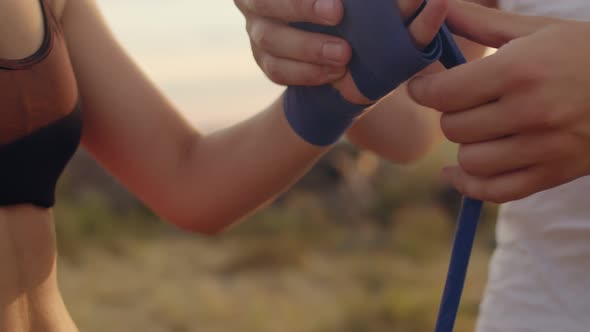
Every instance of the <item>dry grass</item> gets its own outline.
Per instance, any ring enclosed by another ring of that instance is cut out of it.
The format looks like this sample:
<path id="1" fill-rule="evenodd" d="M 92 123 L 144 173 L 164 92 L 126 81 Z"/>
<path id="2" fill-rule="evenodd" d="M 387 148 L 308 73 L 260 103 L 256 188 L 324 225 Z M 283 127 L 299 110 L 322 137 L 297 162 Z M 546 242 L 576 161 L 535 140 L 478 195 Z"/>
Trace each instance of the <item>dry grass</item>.
<path id="1" fill-rule="evenodd" d="M 71 166 L 62 188 L 62 197 L 56 211 L 58 222 L 58 240 L 62 257 L 60 261 L 60 281 L 65 300 L 81 330 L 85 332 L 124 331 L 165 332 L 393 332 L 429 332 L 433 330 L 446 272 L 453 233 L 454 196 L 445 191 L 441 200 L 437 175 L 439 165 L 454 159 L 455 151 L 448 147 L 421 164 L 408 168 L 385 165 L 355 192 L 343 190 L 342 183 L 354 178 L 354 173 L 335 174 L 334 164 L 326 163 L 313 171 L 295 190 L 229 233 L 214 239 L 199 238 L 160 226 L 155 218 L 82 154 Z M 472 332 L 485 282 L 487 266 L 493 243 L 493 211 L 482 225 L 474 253 L 456 332 Z"/>
<path id="2" fill-rule="evenodd" d="M 432 331 L 446 271 L 452 229 L 434 209 L 403 211 L 396 217 L 405 220 L 389 231 L 375 230 L 373 236 L 381 232 L 379 240 L 383 244 L 372 246 L 349 244 L 360 232 L 337 229 L 324 241 L 302 235 L 294 236 L 286 231 L 260 235 L 244 234 L 238 229 L 219 239 L 205 239 L 170 232 L 150 239 L 128 235 L 120 245 L 124 250 L 114 251 L 91 247 L 81 251 L 76 260 L 62 259 L 60 279 L 65 300 L 81 330 L 87 332 L 117 331 L 174 332 L 194 331 L 213 332 L 239 331 L 244 332 L 339 332 Z M 475 251 L 456 332 L 472 331 L 486 275 L 489 248 L 480 245 Z M 365 235 L 365 240 L 370 242 L 371 235 Z"/>

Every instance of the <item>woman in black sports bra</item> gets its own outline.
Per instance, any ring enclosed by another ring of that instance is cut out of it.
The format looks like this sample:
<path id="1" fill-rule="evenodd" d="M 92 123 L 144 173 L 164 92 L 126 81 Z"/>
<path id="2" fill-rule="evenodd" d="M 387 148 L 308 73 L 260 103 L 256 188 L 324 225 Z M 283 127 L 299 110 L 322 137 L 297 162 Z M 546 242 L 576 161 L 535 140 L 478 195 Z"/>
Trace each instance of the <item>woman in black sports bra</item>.
<path id="1" fill-rule="evenodd" d="M 0 332 L 68 332 L 77 331 L 63 303 L 56 282 L 56 249 L 52 211 L 56 181 L 80 143 L 109 171 L 162 218 L 185 230 L 205 234 L 215 234 L 273 198 L 303 174 L 325 150 L 306 143 L 293 133 L 283 116 L 281 98 L 256 116 L 244 122 L 211 135 L 202 135 L 183 118 L 172 105 L 141 72 L 116 41 L 105 24 L 93 0 L 9 0 L 0 2 L 0 140 Z M 344 52 L 332 71 L 343 73 L 350 52 Z"/>

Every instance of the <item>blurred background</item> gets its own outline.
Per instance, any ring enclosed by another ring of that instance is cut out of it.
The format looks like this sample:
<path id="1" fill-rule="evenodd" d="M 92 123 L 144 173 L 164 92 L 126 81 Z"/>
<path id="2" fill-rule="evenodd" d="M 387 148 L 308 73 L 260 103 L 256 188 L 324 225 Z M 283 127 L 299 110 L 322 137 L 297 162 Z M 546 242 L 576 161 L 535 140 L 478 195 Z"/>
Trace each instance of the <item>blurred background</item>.
<path id="1" fill-rule="evenodd" d="M 456 216 L 460 203 L 458 194 L 439 180 L 439 167 L 455 160 L 456 148 L 448 143 L 419 163 L 404 167 L 384 162 L 373 155 L 342 143 L 329 152 L 306 177 L 269 207 L 220 236 L 209 238 L 184 233 L 161 222 L 100 168 L 83 150 L 78 153 L 60 183 L 56 214 L 60 252 L 60 281 L 65 300 L 81 331 L 210 332 L 371 332 L 400 331 L 427 332 L 433 330 L 446 272 Z M 231 1 L 179 0 L 100 0 L 99 4 L 120 41 L 148 74 L 195 125 L 207 133 L 236 123 L 258 112 L 280 94 L 282 89 L 266 80 L 252 59 L 242 17 Z M 472 332 L 486 278 L 487 266 L 494 244 L 495 207 L 488 204 L 477 239 L 456 332 Z"/>

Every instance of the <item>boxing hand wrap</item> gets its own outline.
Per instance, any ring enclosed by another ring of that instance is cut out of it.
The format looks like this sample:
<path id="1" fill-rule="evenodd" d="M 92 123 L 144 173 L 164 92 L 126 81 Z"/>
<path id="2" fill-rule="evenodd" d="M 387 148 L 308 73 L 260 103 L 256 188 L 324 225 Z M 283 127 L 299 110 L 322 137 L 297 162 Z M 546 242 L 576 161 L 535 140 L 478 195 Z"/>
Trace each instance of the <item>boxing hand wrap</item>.
<path id="1" fill-rule="evenodd" d="M 292 25 L 304 30 L 336 36 L 347 40 L 352 48 L 352 56 L 349 66 L 350 73 L 359 91 L 369 100 L 378 100 L 423 69 L 440 58 L 443 50 L 443 45 L 440 33 L 425 50 L 420 50 L 415 46 L 395 0 L 344 0 L 345 14 L 340 25 L 333 27 L 322 26 L 305 23 L 296 23 Z M 329 85 L 314 87 L 306 87 L 294 86 L 287 89 L 284 101 L 284 108 L 287 119 L 293 129 L 298 135 L 311 144 L 322 146 L 333 144 L 352 124 L 354 120 L 368 105 L 356 105 L 345 100 L 338 91 Z"/>
<path id="2" fill-rule="evenodd" d="M 311 144 L 319 146 L 326 146 L 335 143 L 352 124 L 355 118 L 360 115 L 366 106 L 351 103 L 344 99 L 338 90 L 327 84 L 327 85 L 312 87 L 289 87 L 284 97 L 284 109 L 288 122 L 295 132 L 302 138 Z"/>
<path id="3" fill-rule="evenodd" d="M 364 96 L 372 100 L 377 100 L 417 73 L 430 64 L 438 60 L 448 69 L 466 62 L 447 27 L 443 25 L 433 42 L 423 51 L 416 49 L 406 28 L 424 7 L 424 2 L 419 12 L 412 16 L 407 24 L 403 24 L 395 0 L 344 0 L 346 12 L 343 22 L 338 27 L 325 27 L 308 24 L 295 24 L 295 26 L 309 31 L 334 35 L 345 39 L 352 45 L 353 55 L 349 67 L 352 77 L 358 88 Z M 328 145 L 334 143 L 349 127 L 364 107 L 347 102 L 330 84 L 318 87 L 288 87 L 284 107 L 287 118 L 292 127 L 302 138 L 315 145 Z M 478 222 L 482 208 L 482 202 L 465 197 L 458 224 L 446 283 L 436 325 L 435 332 L 453 332 Z"/>

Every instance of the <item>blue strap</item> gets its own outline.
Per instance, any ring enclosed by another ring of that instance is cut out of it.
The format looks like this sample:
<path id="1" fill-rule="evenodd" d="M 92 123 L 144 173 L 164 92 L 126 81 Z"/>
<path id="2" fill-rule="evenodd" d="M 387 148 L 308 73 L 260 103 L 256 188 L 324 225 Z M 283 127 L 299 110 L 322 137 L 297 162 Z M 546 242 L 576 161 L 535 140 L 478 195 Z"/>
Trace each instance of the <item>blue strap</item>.
<path id="1" fill-rule="evenodd" d="M 348 41 L 352 49 L 352 55 L 349 65 L 350 72 L 357 87 L 364 96 L 371 100 L 378 100 L 429 65 L 435 62 L 440 58 L 442 51 L 442 44 L 439 36 L 435 37 L 431 44 L 423 50 L 417 48 L 404 22 L 396 1 L 384 0 L 344 0 L 345 12 L 343 19 L 339 25 L 334 27 L 328 27 L 307 23 L 293 23 L 293 25 L 303 30 L 337 36 Z"/>
<path id="2" fill-rule="evenodd" d="M 460 214 L 457 225 L 456 232 L 447 277 L 446 283 L 441 302 L 435 332 L 452 332 L 454 327 L 461 299 L 473 245 L 482 209 L 483 202 L 466 197 L 464 197 Z M 456 44 L 449 29 L 444 25 L 439 34 L 443 47 L 443 53 L 439 61 L 447 68 L 451 68 L 466 63 L 465 58 Z"/>
<path id="3" fill-rule="evenodd" d="M 435 332 L 452 332 L 454 327 L 461 299 L 473 245 L 482 208 L 483 202 L 464 197 L 462 207 L 457 226 L 446 283 L 441 302 L 435 330 Z"/>
<path id="4" fill-rule="evenodd" d="M 424 51 L 417 50 L 412 41 L 406 27 L 411 21 L 403 22 L 395 0 L 344 0 L 346 11 L 343 23 L 336 27 L 324 27 L 302 23 L 294 25 L 305 30 L 334 35 L 348 40 L 353 49 L 353 56 L 349 67 L 354 80 L 361 93 L 371 100 L 378 99 L 417 73 L 429 64 L 438 60 L 448 69 L 466 62 L 464 57 L 454 40 L 448 28 L 444 25 L 431 45 Z M 285 97 L 285 112 L 291 125 L 298 134 L 312 144 L 325 145 L 335 142 L 362 110 L 363 106 L 349 103 L 330 85 L 319 87 L 289 87 Z M 465 281 L 469 262 L 483 202 L 465 197 L 457 226 L 445 288 L 442 299 L 435 332 L 452 332 L 454 327 Z"/>
<path id="5" fill-rule="evenodd" d="M 464 64 L 467 62 L 464 56 L 453 38 L 452 34 L 448 28 L 445 23 L 441 28 L 439 35 L 442 45 L 443 51 L 439 61 L 448 69 L 452 68 L 459 65 Z"/>
<path id="6" fill-rule="evenodd" d="M 348 41 L 352 48 L 352 56 L 349 66 L 350 72 L 357 87 L 366 98 L 376 101 L 429 65 L 437 61 L 442 53 L 442 43 L 440 37 L 436 37 L 430 45 L 423 50 L 416 48 L 395 0 L 344 0 L 345 14 L 341 23 L 333 28 L 307 23 L 293 23 L 292 25 L 303 30 L 337 36 Z M 323 146 L 336 142 L 367 105 L 357 105 L 349 103 L 330 85 L 308 88 L 298 87 L 289 87 L 285 95 L 284 108 L 287 120 L 298 135 L 311 144 Z M 333 116 L 335 121 L 328 121 Z"/>
<path id="7" fill-rule="evenodd" d="M 308 142 L 314 145 L 323 146 L 327 146 L 336 142 L 341 136 L 344 130 L 352 125 L 355 118 L 362 113 L 366 106 L 353 104 L 344 99 L 338 90 L 329 85 L 323 85 L 315 87 L 308 87 L 304 86 L 290 87 L 284 97 L 285 113 L 287 120 L 294 131 Z"/>

